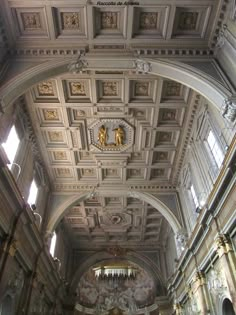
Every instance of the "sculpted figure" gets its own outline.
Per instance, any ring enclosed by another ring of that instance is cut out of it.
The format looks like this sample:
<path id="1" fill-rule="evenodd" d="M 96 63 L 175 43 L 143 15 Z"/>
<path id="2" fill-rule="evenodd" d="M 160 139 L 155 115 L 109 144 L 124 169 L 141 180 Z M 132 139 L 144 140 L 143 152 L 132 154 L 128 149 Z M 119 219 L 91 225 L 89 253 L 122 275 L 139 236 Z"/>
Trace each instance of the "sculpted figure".
<path id="1" fill-rule="evenodd" d="M 119 126 L 119 127 L 113 130 L 114 132 L 115 130 L 115 142 L 116 146 L 119 146 L 124 144 L 125 132 L 123 128 L 121 127 L 123 126 Z"/>
<path id="2" fill-rule="evenodd" d="M 106 146 L 107 142 L 107 130 L 103 124 L 99 129 L 98 137 L 98 141 L 99 141 L 101 146 Z"/>

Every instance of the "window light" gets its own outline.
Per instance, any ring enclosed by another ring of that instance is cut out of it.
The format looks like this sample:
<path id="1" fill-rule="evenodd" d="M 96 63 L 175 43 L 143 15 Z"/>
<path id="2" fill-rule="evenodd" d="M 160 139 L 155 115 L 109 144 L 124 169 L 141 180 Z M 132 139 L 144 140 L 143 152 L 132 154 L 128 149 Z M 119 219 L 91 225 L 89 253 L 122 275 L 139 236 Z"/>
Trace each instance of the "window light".
<path id="1" fill-rule="evenodd" d="M 30 205 L 35 204 L 37 197 L 38 192 L 38 188 L 35 182 L 35 180 L 33 180 L 30 187 L 28 200 L 27 201 Z"/>
<path id="2" fill-rule="evenodd" d="M 213 132 L 210 129 L 210 131 L 207 138 L 207 142 L 208 144 L 213 157 L 218 167 L 218 169 L 221 165 L 223 161 L 224 157 L 224 155 L 221 149 Z"/>
<path id="3" fill-rule="evenodd" d="M 14 161 L 15 157 L 19 144 L 20 141 L 18 136 L 14 124 L 11 129 L 7 138 L 6 142 L 2 144 L 3 147 L 10 162 L 11 166 Z"/>
<path id="4" fill-rule="evenodd" d="M 57 236 L 55 232 L 54 232 L 51 240 L 50 249 L 49 251 L 52 257 L 54 257 L 56 244 Z"/>
<path id="5" fill-rule="evenodd" d="M 190 188 L 190 190 L 194 204 L 197 209 L 199 206 L 199 202 L 197 197 L 196 192 L 193 185 L 191 185 Z"/>

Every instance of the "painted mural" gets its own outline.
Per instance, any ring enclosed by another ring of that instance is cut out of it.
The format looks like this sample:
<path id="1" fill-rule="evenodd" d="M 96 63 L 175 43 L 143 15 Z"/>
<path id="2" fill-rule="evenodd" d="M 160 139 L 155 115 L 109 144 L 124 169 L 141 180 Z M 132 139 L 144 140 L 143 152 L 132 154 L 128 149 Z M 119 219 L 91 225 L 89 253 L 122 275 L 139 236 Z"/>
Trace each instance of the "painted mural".
<path id="1" fill-rule="evenodd" d="M 119 308 L 124 311 L 131 308 L 135 309 L 144 307 L 153 304 L 156 295 L 154 282 L 145 270 L 136 265 L 133 266 L 137 269 L 137 273 L 135 279 L 117 281 L 101 280 L 97 280 L 92 266 L 81 278 L 77 289 L 78 301 L 82 306 L 100 308 L 100 310 L 111 310 L 114 308 Z"/>

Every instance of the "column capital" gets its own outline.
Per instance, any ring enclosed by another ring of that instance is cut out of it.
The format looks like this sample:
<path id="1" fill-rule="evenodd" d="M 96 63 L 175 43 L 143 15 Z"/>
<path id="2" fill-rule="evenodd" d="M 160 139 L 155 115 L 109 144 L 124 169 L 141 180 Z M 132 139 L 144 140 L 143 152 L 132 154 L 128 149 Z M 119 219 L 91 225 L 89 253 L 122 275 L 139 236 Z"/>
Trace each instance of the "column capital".
<path id="1" fill-rule="evenodd" d="M 200 271 L 197 271 L 195 275 L 194 276 L 194 282 L 196 283 L 197 287 L 206 284 L 206 278 L 204 272 Z"/>
<path id="2" fill-rule="evenodd" d="M 223 234 L 219 234 L 215 241 L 216 246 L 216 250 L 220 257 L 221 256 L 224 254 L 228 254 L 227 253 L 233 250 L 232 247 L 231 242 L 228 236 L 228 235 Z"/>

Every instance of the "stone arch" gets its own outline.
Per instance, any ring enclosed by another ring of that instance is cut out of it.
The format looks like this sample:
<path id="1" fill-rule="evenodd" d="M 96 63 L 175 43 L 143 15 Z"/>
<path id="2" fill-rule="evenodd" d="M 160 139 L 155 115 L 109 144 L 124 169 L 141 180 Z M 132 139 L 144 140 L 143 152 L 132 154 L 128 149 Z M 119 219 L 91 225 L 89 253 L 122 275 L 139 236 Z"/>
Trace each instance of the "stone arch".
<path id="1" fill-rule="evenodd" d="M 126 257 L 125 255 L 125 260 L 122 256 L 120 259 L 132 262 L 136 264 L 142 268 L 147 271 L 154 281 L 156 287 L 160 287 L 161 285 L 162 292 L 161 290 L 160 294 L 164 294 L 164 287 L 165 287 L 163 278 L 161 272 L 155 264 L 149 259 L 143 255 L 134 251 L 128 251 Z M 113 259 L 115 257 L 110 254 L 104 251 L 100 251 L 100 252 L 93 254 L 86 258 L 84 260 L 79 266 L 77 270 L 75 272 L 71 284 L 70 288 L 72 292 L 74 292 L 79 281 L 83 274 L 91 267 L 97 263 L 107 260 Z"/>
<path id="2" fill-rule="evenodd" d="M 229 312 L 229 315 L 234 314 L 232 315 L 236 314 L 235 307 L 236 306 L 232 303 L 232 299 L 229 292 L 227 291 L 225 291 L 219 298 L 216 304 L 217 310 L 216 308 L 216 313 L 220 315 L 227 315 L 226 311 L 225 313 L 225 307 L 227 312 L 227 306 L 229 306 L 230 304 L 230 308 L 232 305 L 232 308 L 230 309 L 231 313 Z M 232 314 L 232 309 L 235 312 L 233 313 Z M 226 304 L 227 302 L 227 305 Z"/>
<path id="3" fill-rule="evenodd" d="M 145 59 L 150 65 L 149 73 L 171 79 L 179 82 L 193 89 L 201 94 L 220 110 L 224 100 L 232 96 L 232 92 L 221 83 L 205 73 L 192 66 L 176 61 L 157 59 Z M 68 66 L 71 62 L 76 60 L 71 58 L 61 60 L 54 60 L 48 61 L 17 74 L 10 80 L 4 83 L 0 91 L 1 106 L 4 111 L 16 99 L 34 85 L 43 80 L 63 74 L 68 72 Z M 87 69 L 99 69 L 103 68 L 110 69 L 119 69 L 121 70 L 134 69 L 134 63 L 135 59 L 132 57 L 126 57 L 120 58 L 118 63 L 116 57 L 108 58 L 105 60 L 98 57 L 92 57 L 88 55 L 85 59 L 88 63 Z"/>
<path id="4" fill-rule="evenodd" d="M 150 194 L 136 191 L 128 192 L 124 190 L 120 192 L 120 195 L 129 197 L 133 197 L 139 199 L 148 203 L 154 207 L 158 211 L 162 214 L 170 225 L 176 235 L 182 229 L 182 227 L 179 221 L 170 209 L 163 203 L 157 198 Z M 49 234 L 54 231 L 56 227 L 59 222 L 69 209 L 77 203 L 87 199 L 91 197 L 92 192 L 88 192 L 78 195 L 70 196 L 63 202 L 58 205 L 60 206 L 55 206 L 52 210 L 53 212 L 49 220 L 47 227 L 47 231 Z M 107 193 L 103 193 L 104 196 Z"/>

